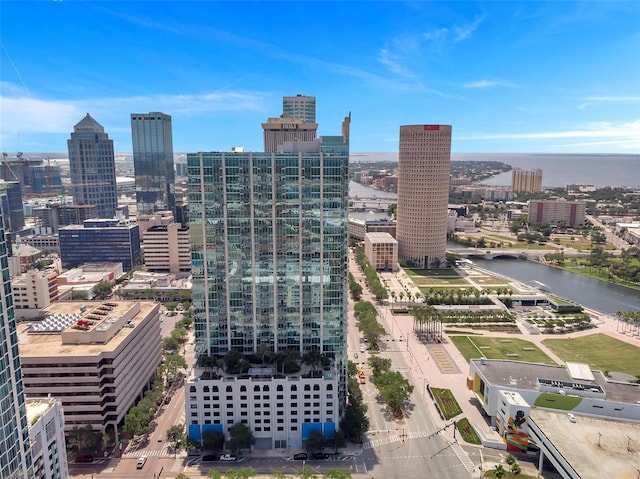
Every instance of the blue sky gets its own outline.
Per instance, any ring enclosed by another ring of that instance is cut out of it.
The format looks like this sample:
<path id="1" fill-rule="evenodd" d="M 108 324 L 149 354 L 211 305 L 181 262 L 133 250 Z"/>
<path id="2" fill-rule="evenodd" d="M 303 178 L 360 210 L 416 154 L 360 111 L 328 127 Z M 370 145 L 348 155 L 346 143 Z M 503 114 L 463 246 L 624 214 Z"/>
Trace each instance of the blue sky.
<path id="1" fill-rule="evenodd" d="M 0 1 L 0 150 L 8 152 L 65 152 L 68 135 L 87 112 L 103 125 L 119 151 L 131 151 L 130 112 L 162 111 L 173 116 L 174 151 L 226 150 L 239 145 L 251 150 L 262 149 L 262 122 L 281 113 L 283 95 L 316 95 L 319 134 L 339 134 L 342 117 L 352 111 L 351 150 L 355 152 L 398 151 L 399 125 L 433 123 L 453 124 L 453 152 L 640 153 L 640 2 L 518 2 L 512 1 L 456 2 L 385 2 L 297 1 L 250 2 L 88 1 Z"/>

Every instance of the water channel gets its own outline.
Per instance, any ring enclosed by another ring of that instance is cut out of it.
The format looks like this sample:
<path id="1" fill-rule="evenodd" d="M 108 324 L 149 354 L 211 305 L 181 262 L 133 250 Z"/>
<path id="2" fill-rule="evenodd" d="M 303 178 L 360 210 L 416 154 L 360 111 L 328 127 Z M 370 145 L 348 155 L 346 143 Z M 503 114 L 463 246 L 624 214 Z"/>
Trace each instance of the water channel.
<path id="1" fill-rule="evenodd" d="M 614 314 L 618 311 L 640 311 L 640 291 L 612 284 L 588 277 L 529 261 L 509 260 L 473 260 L 480 267 L 526 283 L 533 280 L 543 283 L 549 287 L 552 293 L 579 303 L 588 308 L 609 314 Z M 350 196 L 387 198 L 394 197 L 394 193 L 379 191 L 352 181 L 350 181 Z M 372 217 L 370 213 L 359 214 L 365 218 L 367 214 Z M 386 216 L 384 213 L 375 216 Z M 460 245 L 449 245 L 455 247 Z"/>
<path id="2" fill-rule="evenodd" d="M 588 308 L 609 314 L 614 314 L 618 311 L 640 311 L 640 291 L 599 280 L 538 263 L 522 260 L 486 260 L 473 258 L 473 262 L 479 267 L 517 280 L 523 283 L 535 280 L 547 285 L 552 293 L 564 298 L 577 302 Z"/>

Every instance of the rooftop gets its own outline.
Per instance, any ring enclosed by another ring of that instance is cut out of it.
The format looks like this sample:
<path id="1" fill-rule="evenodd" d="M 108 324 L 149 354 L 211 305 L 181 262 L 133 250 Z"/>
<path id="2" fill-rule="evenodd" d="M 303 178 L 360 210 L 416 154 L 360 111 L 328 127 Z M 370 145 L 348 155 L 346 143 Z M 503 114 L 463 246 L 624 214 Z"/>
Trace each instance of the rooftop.
<path id="1" fill-rule="evenodd" d="M 151 302 L 115 301 L 58 301 L 43 310 L 47 317 L 46 322 L 22 323 L 18 325 L 18 334 L 21 359 L 39 358 L 95 356 L 116 350 L 135 330 L 138 325 L 151 314 L 159 314 L 159 304 Z M 133 327 L 123 327 L 128 323 Z"/>
<path id="2" fill-rule="evenodd" d="M 569 421 L 566 414 L 537 409 L 532 409 L 530 413 L 530 419 L 553 444 L 559 453 L 567 460 L 582 479 L 600 479 L 604 477 L 615 478 L 635 478 L 640 460 L 640 427 L 635 423 L 600 419 L 576 415 L 575 424 Z"/>
<path id="3" fill-rule="evenodd" d="M 42 415 L 46 413 L 52 406 L 52 400 L 42 399 L 28 399 L 28 397 L 25 401 L 26 409 L 27 421 L 29 425 L 32 425 L 32 421 Z"/>
<path id="4" fill-rule="evenodd" d="M 635 404 L 640 396 L 640 384 L 608 381 L 601 371 L 592 371 L 594 379 L 593 381 L 579 380 L 572 378 L 567 368 L 560 366 L 556 366 L 518 361 L 485 359 L 482 365 L 480 359 L 472 359 L 471 361 L 485 376 L 491 384 L 515 389 L 538 390 L 538 379 L 559 381 L 565 384 L 576 384 L 580 386 L 591 386 L 602 389 L 605 393 L 607 399 L 620 402 Z"/>

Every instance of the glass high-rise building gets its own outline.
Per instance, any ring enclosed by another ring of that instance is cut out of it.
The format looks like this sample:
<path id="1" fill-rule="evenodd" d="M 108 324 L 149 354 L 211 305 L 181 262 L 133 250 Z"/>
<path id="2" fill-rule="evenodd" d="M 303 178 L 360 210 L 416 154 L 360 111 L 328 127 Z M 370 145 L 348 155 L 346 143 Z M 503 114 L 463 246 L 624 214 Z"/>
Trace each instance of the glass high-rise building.
<path id="1" fill-rule="evenodd" d="M 205 430 L 215 430 L 224 434 L 235 421 L 247 420 L 256 438 L 256 448 L 300 447 L 312 429 L 330 437 L 344 410 L 346 393 L 347 243 L 349 133 L 350 117 L 346 117 L 341 136 L 324 136 L 314 141 L 294 143 L 288 152 L 205 152 L 188 154 L 189 195 L 193 285 L 192 294 L 197 355 L 199 359 L 194 378 L 189 378 L 186 410 L 189 436 L 197 440 Z M 242 377 L 210 375 L 204 364 L 224 357 L 231 351 L 238 351 L 247 365 L 262 362 L 258 357 L 272 359 L 263 367 L 250 367 Z M 324 366 L 317 375 L 305 375 L 305 370 L 291 372 L 277 362 L 288 355 L 303 357 L 311 351 L 324 354 Z M 209 388 L 224 388 L 230 401 L 219 401 L 221 417 L 211 416 Z M 247 399 L 246 390 L 263 392 L 261 413 L 254 409 L 256 401 Z M 315 392 L 316 400 L 302 401 L 302 389 Z M 297 387 L 301 390 L 300 401 L 290 399 L 297 395 Z"/>
<path id="2" fill-rule="evenodd" d="M 29 438 L 22 376 L 11 288 L 5 237 L 4 223 L 0 211 L 0 268 L 2 276 L 3 287 L 0 291 L 0 404 L 2 408 L 0 416 L 0 477 L 4 479 L 30 479 L 34 477 L 31 462 L 31 456 L 29 452 Z"/>
<path id="3" fill-rule="evenodd" d="M 448 206 L 452 128 L 450 125 L 409 125 L 400 127 L 398 174 L 397 193 L 398 191 L 396 234 L 399 259 L 405 261 L 407 265 L 423 268 L 436 268 L 444 265 L 446 258 L 447 210 Z"/>
<path id="4" fill-rule="evenodd" d="M 151 215 L 157 211 L 168 210 L 173 211 L 175 207 L 175 178 L 172 137 L 172 120 L 170 115 L 158 112 L 131 114 L 131 122 L 137 210 L 139 215 Z"/>
<path id="5" fill-rule="evenodd" d="M 68 146 L 71 185 L 74 204 L 81 205 L 93 204 L 98 206 L 98 214 L 100 218 L 113 218 L 117 207 L 117 192 L 114 149 L 113 142 L 104 131 L 103 127 L 87 113 L 86 117 L 74 126 L 74 131 L 67 142 Z"/>
<path id="6" fill-rule="evenodd" d="M 287 96 L 283 97 L 283 112 L 282 116 L 285 118 L 293 118 L 301 120 L 305 123 L 313 124 L 316 123 L 316 98 L 313 96 L 307 96 L 299 94 L 295 96 Z"/>

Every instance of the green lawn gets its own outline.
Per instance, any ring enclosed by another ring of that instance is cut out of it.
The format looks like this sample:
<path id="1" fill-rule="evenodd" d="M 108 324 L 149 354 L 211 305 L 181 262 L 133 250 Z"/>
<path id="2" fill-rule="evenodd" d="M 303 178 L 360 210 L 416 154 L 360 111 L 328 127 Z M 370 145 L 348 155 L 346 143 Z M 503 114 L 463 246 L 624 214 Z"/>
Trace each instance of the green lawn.
<path id="1" fill-rule="evenodd" d="M 582 398 L 577 396 L 565 395 L 550 393 L 541 393 L 536 399 L 534 405 L 538 407 L 543 407 L 556 409 L 569 411 L 575 408 L 582 400 Z"/>
<path id="2" fill-rule="evenodd" d="M 455 270 L 447 268 L 427 269 L 413 269 L 405 268 L 404 271 L 411 277 L 421 276 L 426 277 L 442 277 L 455 278 L 460 276 Z"/>
<path id="3" fill-rule="evenodd" d="M 469 422 L 467 418 L 462 418 L 456 422 L 456 428 L 460 433 L 465 441 L 471 444 L 481 445 L 481 441 L 474 429 Z"/>
<path id="4" fill-rule="evenodd" d="M 640 347 L 613 338 L 603 334 L 595 334 L 571 339 L 546 339 L 542 343 L 565 361 L 588 363 L 591 368 L 605 372 L 613 371 L 626 373 L 636 376 L 640 375 Z"/>
<path id="5" fill-rule="evenodd" d="M 441 388 L 430 388 L 431 393 L 445 419 L 450 419 L 462 413 L 462 411 L 458 403 L 450 390 Z"/>
<path id="6" fill-rule="evenodd" d="M 528 341 L 511 337 L 495 338 L 472 336 L 450 336 L 451 340 L 468 362 L 473 358 L 485 357 L 488 359 L 502 359 L 551 364 L 555 365 L 555 362 L 532 343 Z"/>

